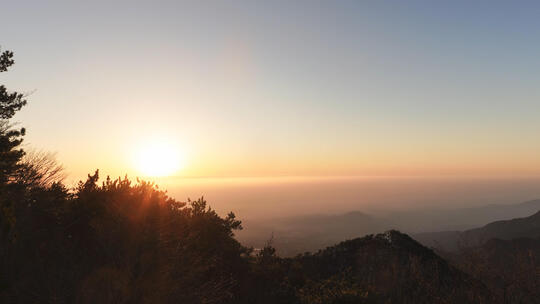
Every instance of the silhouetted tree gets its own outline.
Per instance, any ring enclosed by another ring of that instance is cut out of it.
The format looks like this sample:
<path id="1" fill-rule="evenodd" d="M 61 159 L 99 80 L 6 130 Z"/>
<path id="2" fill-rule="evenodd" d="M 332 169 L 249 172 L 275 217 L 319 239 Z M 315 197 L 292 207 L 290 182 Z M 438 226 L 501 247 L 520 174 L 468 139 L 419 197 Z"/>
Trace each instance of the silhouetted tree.
<path id="1" fill-rule="evenodd" d="M 16 175 L 16 180 L 27 188 L 32 188 L 47 187 L 53 184 L 62 182 L 66 177 L 63 166 L 57 161 L 54 153 L 41 151 L 31 150 L 29 151 L 25 151 L 25 155 L 20 161 L 20 167 Z"/>
<path id="2" fill-rule="evenodd" d="M 17 204 L 15 210 L 17 220 L 13 231 L 19 236 L 15 242 L 3 242 L 0 247 L 3 257 L 0 261 L 0 303 L 10 303 L 11 298 L 21 302 L 141 303 L 239 303 L 241 287 L 248 278 L 248 250 L 234 239 L 234 230 L 242 228 L 240 223 L 233 213 L 221 218 L 202 198 L 194 201 L 180 202 L 169 197 L 152 183 L 141 181 L 133 183 L 127 178 L 107 179 L 100 184 L 98 170 L 70 192 L 59 183 L 39 185 L 27 190 L 27 204 Z M 2 294 L 2 281 L 6 285 Z"/>
<path id="3" fill-rule="evenodd" d="M 16 92 L 9 92 L 4 85 L 0 85 L 0 225 L 2 232 L 7 232 L 13 225 L 15 221 L 14 212 L 14 204 L 15 196 L 14 192 L 18 188 L 14 181 L 16 173 L 20 166 L 20 160 L 24 155 L 24 151 L 20 148 L 25 132 L 25 128 L 14 129 L 8 120 L 27 103 L 23 94 Z M 0 72 L 6 72 L 10 66 L 14 64 L 13 55 L 12 51 L 5 51 L 0 54 Z"/>

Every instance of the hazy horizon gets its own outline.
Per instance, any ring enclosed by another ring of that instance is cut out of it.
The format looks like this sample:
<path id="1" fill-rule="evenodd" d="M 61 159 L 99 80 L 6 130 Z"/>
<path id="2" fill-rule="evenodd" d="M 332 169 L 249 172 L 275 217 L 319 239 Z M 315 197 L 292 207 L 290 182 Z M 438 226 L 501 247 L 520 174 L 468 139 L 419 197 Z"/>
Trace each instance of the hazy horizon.
<path id="1" fill-rule="evenodd" d="M 505 177 L 343 177 L 274 177 L 270 178 L 219 178 L 210 179 L 200 178 L 169 181 L 165 178 L 157 184 L 178 200 L 193 199 L 203 196 L 221 215 L 233 210 L 241 219 L 250 220 L 323 214 L 338 214 L 356 211 L 377 215 L 408 210 L 455 209 L 484 206 L 491 204 L 500 204 L 505 205 L 516 204 L 540 198 L 540 177 Z"/>

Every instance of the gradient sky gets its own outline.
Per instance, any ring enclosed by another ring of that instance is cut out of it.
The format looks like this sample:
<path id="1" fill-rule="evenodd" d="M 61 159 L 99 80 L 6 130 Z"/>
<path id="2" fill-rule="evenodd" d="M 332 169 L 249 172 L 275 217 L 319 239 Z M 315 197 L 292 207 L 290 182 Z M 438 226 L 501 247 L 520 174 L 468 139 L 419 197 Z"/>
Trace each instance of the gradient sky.
<path id="1" fill-rule="evenodd" d="M 177 175 L 189 177 L 393 175 L 540 175 L 540 3 L 519 1 L 325 1 L 195 1 L 191 2 L 129 1 L 16 1 L 3 2 L 0 23 L 0 45 L 15 52 L 16 65 L 0 78 L 9 88 L 31 93 L 28 106 L 14 118 L 28 129 L 26 142 L 32 147 L 56 152 L 74 179 L 98 168 L 112 175 L 137 174 L 130 159 L 133 151 L 158 137 L 181 146 L 187 155 L 186 167 Z"/>

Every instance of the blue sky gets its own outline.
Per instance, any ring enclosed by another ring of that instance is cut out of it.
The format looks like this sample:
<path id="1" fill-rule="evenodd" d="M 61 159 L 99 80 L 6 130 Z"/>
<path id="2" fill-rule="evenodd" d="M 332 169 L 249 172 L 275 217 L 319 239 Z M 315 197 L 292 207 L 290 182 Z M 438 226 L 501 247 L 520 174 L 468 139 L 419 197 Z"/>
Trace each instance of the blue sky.
<path id="1" fill-rule="evenodd" d="M 190 157 L 182 176 L 363 175 L 423 175 L 458 174 L 473 175 L 540 174 L 540 118 L 540 60 L 540 5 L 532 1 L 284 1 L 100 2 L 14 1 L 3 5 L 0 46 L 15 51 L 17 64 L 10 72 L 1 74 L 1 81 L 13 89 L 31 93 L 28 107 L 16 117 L 29 131 L 27 142 L 34 147 L 57 152 L 60 160 L 78 177 L 98 166 L 113 174 L 134 173 L 129 151 L 159 136 L 179 143 Z"/>

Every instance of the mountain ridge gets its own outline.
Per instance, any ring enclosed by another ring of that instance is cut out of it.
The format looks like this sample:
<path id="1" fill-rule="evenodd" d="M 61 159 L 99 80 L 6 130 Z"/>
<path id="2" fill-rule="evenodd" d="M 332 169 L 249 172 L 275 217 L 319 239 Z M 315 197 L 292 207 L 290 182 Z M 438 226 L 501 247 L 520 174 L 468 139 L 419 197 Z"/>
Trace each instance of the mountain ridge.
<path id="1" fill-rule="evenodd" d="M 294 289 L 299 291 L 300 298 L 310 303 L 498 303 L 489 290 L 482 282 L 456 268 L 432 250 L 419 243 L 408 235 L 395 230 L 391 230 L 383 233 L 369 235 L 344 241 L 313 253 L 306 253 L 293 258 L 284 259 L 286 263 L 285 278 L 296 278 L 291 282 Z"/>
<path id="2" fill-rule="evenodd" d="M 485 225 L 481 227 L 462 231 L 447 231 L 420 233 L 414 235 L 415 239 L 427 246 L 434 247 L 443 250 L 454 251 L 464 247 L 478 246 L 492 239 L 496 238 L 504 240 L 509 240 L 519 238 L 536 238 L 540 237 L 540 211 L 538 211 L 527 217 L 496 221 Z"/>

